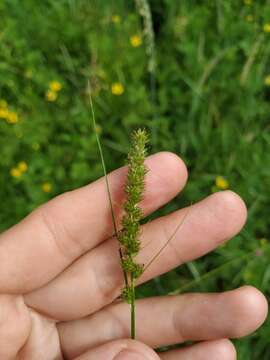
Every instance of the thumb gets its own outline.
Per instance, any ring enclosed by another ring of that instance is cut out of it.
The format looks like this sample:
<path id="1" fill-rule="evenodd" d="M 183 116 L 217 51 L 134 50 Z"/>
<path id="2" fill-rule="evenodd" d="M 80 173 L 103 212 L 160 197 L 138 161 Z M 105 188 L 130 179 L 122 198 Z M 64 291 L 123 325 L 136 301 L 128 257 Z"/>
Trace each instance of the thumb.
<path id="1" fill-rule="evenodd" d="M 126 339 L 122 339 L 120 340 L 116 340 L 94 348 L 83 354 L 75 358 L 75 360 L 94 360 L 98 359 L 103 360 L 160 360 L 160 358 L 151 348 L 140 342 L 134 340 Z"/>

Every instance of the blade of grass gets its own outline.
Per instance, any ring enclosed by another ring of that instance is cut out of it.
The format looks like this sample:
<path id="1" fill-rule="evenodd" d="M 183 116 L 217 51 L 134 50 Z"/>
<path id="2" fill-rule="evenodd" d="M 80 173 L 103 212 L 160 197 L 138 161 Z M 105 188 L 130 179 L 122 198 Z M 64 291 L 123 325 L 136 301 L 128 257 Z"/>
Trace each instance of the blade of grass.
<path id="1" fill-rule="evenodd" d="M 88 81 L 88 90 L 89 100 L 92 118 L 92 124 L 96 139 L 103 170 L 103 172 L 105 180 L 107 192 L 109 201 L 112 220 L 115 234 L 116 238 L 118 237 L 118 233 L 115 215 L 114 213 L 111 194 L 109 184 L 107 172 L 105 161 L 100 139 L 98 133 L 96 129 L 96 121 L 94 109 L 92 100 L 90 84 L 89 79 Z M 121 249 L 121 247 L 119 247 L 119 252 L 121 263 L 123 260 L 123 255 Z M 127 286 L 128 281 L 126 272 L 124 271 L 123 271 L 125 283 Z"/>
<path id="2" fill-rule="evenodd" d="M 189 207 L 189 208 L 186 212 L 183 218 L 177 226 L 170 237 L 169 238 L 165 243 L 158 251 L 148 263 L 145 267 L 144 269 L 144 273 L 158 257 L 167 246 L 169 243 L 174 237 L 181 226 L 184 222 L 187 216 L 191 209 L 191 207 Z"/>
<path id="3" fill-rule="evenodd" d="M 217 274 L 223 271 L 228 267 L 235 263 L 243 261 L 247 259 L 251 256 L 253 255 L 254 257 L 254 251 L 251 252 L 243 255 L 233 259 L 210 271 L 206 273 L 199 278 L 192 281 L 173 291 L 168 294 L 171 295 L 177 295 L 182 293 L 192 288 L 197 285 L 202 281 L 208 280 L 208 279 Z"/>

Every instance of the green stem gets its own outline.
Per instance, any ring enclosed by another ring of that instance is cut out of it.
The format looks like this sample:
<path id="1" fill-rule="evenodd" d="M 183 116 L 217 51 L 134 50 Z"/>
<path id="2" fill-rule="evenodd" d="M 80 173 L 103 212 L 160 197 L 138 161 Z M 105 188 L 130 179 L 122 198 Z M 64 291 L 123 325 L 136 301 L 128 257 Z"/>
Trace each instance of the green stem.
<path id="1" fill-rule="evenodd" d="M 116 220 L 114 212 L 112 199 L 109 184 L 106 166 L 105 162 L 102 148 L 98 133 L 97 134 L 96 127 L 96 122 L 94 109 L 92 99 L 91 92 L 90 83 L 88 80 L 88 88 L 89 100 L 92 117 L 92 122 L 93 128 L 97 143 L 100 157 L 102 165 L 103 172 L 105 179 L 106 186 L 108 198 L 109 200 L 110 209 L 115 235 L 118 241 L 118 231 L 116 223 Z M 119 246 L 119 254 L 121 262 L 122 264 L 123 260 L 123 256 L 121 248 Z M 123 272 L 125 282 L 126 287 L 128 283 L 127 274 L 124 270 Z"/>
<path id="2" fill-rule="evenodd" d="M 135 339 L 136 331 L 135 311 L 135 283 L 133 275 L 131 273 L 131 285 L 130 283 L 131 289 L 131 305 L 130 303 L 131 309 L 131 339 Z"/>

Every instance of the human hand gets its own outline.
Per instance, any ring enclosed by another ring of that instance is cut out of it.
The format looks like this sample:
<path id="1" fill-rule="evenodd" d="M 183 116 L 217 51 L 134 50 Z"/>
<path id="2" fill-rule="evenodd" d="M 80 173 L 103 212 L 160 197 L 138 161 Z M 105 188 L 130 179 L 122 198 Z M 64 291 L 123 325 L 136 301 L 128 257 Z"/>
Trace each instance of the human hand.
<path id="1" fill-rule="evenodd" d="M 2 234 L 0 238 L 0 310 L 1 314 L 0 331 L 0 360 L 44 360 L 75 359 L 79 360 L 144 359 L 184 360 L 189 359 L 235 359 L 235 350 L 228 339 L 248 335 L 262 324 L 267 314 L 267 304 L 263 295 L 254 288 L 245 286 L 239 289 L 218 294 L 188 294 L 177 296 L 155 297 L 136 301 L 137 313 L 137 341 L 129 340 L 129 305 L 115 300 L 120 294 L 124 283 L 118 255 L 118 244 L 112 236 L 113 229 L 104 178 L 91 184 L 59 196 L 37 209 L 21 222 Z M 246 209 L 242 200 L 234 193 L 227 191 L 214 194 L 194 205 L 176 235 L 151 266 L 143 274 L 138 282 L 142 283 L 183 263 L 202 256 L 239 232 L 246 219 Z M 159 153 L 148 158 L 146 162 L 150 170 L 146 177 L 146 190 L 142 206 L 145 216 L 171 200 L 186 185 L 187 173 L 184 163 L 172 153 Z M 138 256 L 138 262 L 146 264 L 168 239 L 187 211 L 183 209 L 143 225 L 141 239 L 143 248 Z M 109 175 L 109 182 L 118 221 L 121 214 L 121 204 L 124 198 L 123 185 L 125 180 L 126 168 L 120 168 Z M 150 348 L 179 343 L 188 340 L 202 340 L 198 344 L 185 348 L 157 354 Z"/>

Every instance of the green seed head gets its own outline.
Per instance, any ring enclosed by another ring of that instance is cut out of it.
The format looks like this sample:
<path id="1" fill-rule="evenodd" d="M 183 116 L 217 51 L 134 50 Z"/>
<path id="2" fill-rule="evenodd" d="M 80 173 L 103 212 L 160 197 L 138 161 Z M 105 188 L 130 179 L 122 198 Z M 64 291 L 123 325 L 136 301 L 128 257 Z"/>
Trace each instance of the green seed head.
<path id="1" fill-rule="evenodd" d="M 124 204 L 124 215 L 122 218 L 122 229 L 119 233 L 118 237 L 120 242 L 123 255 L 122 263 L 123 271 L 134 279 L 138 278 L 143 273 L 143 266 L 138 264 L 134 260 L 134 258 L 138 253 L 140 249 L 140 241 L 139 237 L 140 233 L 140 221 L 143 217 L 143 213 L 139 205 L 140 201 L 142 200 L 145 187 L 145 176 L 147 172 L 147 169 L 144 163 L 147 152 L 146 149 L 146 145 L 148 141 L 148 137 L 145 130 L 139 129 L 132 134 L 132 139 L 131 148 L 128 155 L 128 172 L 125 186 L 126 200 Z M 129 298 L 129 287 L 127 286 L 122 293 L 127 302 Z"/>

